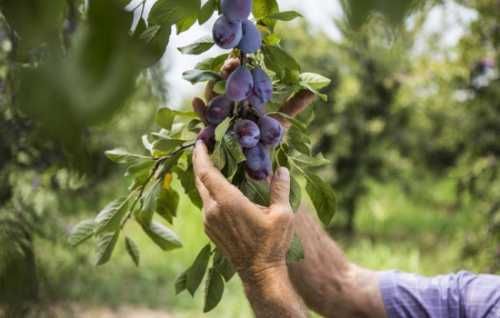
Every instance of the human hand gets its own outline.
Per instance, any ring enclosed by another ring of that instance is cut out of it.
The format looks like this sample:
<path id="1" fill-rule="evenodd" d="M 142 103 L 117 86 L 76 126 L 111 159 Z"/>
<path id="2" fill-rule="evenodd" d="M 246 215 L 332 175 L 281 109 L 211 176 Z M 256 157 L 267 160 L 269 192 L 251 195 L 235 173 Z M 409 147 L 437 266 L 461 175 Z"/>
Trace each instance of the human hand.
<path id="1" fill-rule="evenodd" d="M 271 202 L 269 207 L 260 206 L 253 203 L 241 193 L 239 189 L 227 181 L 220 171 L 215 167 L 210 159 L 206 146 L 201 142 L 197 142 L 193 155 L 193 162 L 197 187 L 203 202 L 203 210 L 205 231 L 210 238 L 231 262 L 245 284 L 259 283 L 269 272 L 286 270 L 286 256 L 293 234 L 293 214 L 289 203 L 290 181 L 289 171 L 285 168 L 279 168 L 271 179 Z"/>

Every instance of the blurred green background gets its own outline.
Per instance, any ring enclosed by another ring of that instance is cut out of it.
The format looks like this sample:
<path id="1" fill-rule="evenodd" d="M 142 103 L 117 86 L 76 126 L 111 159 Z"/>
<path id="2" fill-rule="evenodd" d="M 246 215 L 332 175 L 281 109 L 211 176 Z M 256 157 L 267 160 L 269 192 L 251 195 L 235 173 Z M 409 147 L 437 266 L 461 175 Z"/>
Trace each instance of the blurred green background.
<path id="1" fill-rule="evenodd" d="M 310 127 L 315 152 L 321 152 L 333 163 L 319 172 L 337 190 L 339 211 L 329 231 L 353 262 L 377 270 L 397 269 L 431 275 L 463 270 L 500 274 L 500 0 L 415 1 L 333 1 L 325 6 L 321 0 L 304 2 L 281 0 L 279 6 L 300 11 L 306 18 L 276 26 L 284 47 L 307 71 L 320 73 L 332 79 L 331 85 L 322 92 L 330 97 L 328 102 L 317 101 L 313 107 L 315 118 Z M 120 167 L 109 162 L 102 152 L 119 146 L 141 153 L 141 136 L 153 129 L 153 116 L 160 105 L 188 109 L 191 97 L 202 94 L 202 86 L 186 89 L 176 69 L 193 66 L 198 60 L 173 53 L 183 36 L 172 33 L 167 54 L 163 54 L 170 35 L 168 31 L 148 43 L 129 34 L 130 16 L 117 9 L 129 1 L 90 2 L 82 1 L 1 0 L 0 39 L 0 317 L 252 317 L 238 278 L 231 282 L 219 307 L 209 314 L 202 314 L 202 292 L 193 299 L 186 293 L 174 296 L 174 280 L 192 261 L 199 249 L 208 242 L 202 228 L 200 211 L 183 198 L 173 228 L 183 240 L 184 248 L 166 253 L 151 243 L 141 230 L 130 225 L 126 230 L 138 243 L 141 250 L 141 267 L 133 265 L 121 244 L 107 265 L 94 267 L 91 242 L 73 249 L 65 241 L 70 228 L 80 220 L 93 217 L 110 200 L 126 192 L 129 183 Z M 198 38 L 210 31 L 196 26 L 184 36 Z M 179 34 L 185 24 L 173 20 Z M 320 17 L 322 6 L 332 9 Z"/>

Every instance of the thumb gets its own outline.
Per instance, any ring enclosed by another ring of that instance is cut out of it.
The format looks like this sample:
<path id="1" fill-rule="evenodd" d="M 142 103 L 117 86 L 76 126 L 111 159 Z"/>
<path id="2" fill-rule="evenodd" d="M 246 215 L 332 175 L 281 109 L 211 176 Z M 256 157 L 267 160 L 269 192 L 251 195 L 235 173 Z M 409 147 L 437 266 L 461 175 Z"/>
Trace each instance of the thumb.
<path id="1" fill-rule="evenodd" d="M 288 169 L 284 168 L 285 167 L 280 167 L 275 173 L 271 181 L 271 206 L 276 206 L 289 207 L 290 182 L 290 177 Z"/>

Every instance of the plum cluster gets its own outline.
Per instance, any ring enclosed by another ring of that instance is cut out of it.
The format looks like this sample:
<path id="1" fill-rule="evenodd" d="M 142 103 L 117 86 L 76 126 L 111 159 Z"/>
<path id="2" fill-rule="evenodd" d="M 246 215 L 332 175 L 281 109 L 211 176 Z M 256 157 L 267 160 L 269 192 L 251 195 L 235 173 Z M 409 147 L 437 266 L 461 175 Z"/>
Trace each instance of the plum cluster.
<path id="1" fill-rule="evenodd" d="M 284 135 L 284 129 L 278 120 L 262 113 L 254 111 L 251 106 L 243 104 L 241 110 L 236 118 L 230 131 L 237 139 L 247 159 L 245 163 L 247 172 L 249 176 L 257 180 L 262 180 L 268 177 L 272 174 L 272 162 L 270 154 L 272 149 L 279 145 Z M 221 95 L 216 97 L 210 101 L 205 111 L 204 118 L 208 125 L 200 133 L 198 137 L 201 140 L 212 150 L 215 145 L 215 129 L 220 123 L 233 114 L 235 106 L 234 102 L 226 96 Z"/>
<path id="2" fill-rule="evenodd" d="M 263 106 L 271 100 L 273 92 L 272 81 L 263 69 L 256 67 L 249 68 L 243 63 L 228 76 L 226 83 L 226 93 L 212 99 L 205 110 L 204 119 L 208 126 L 197 136 L 212 150 L 215 145 L 215 128 L 228 117 L 235 118 L 230 133 L 235 135 L 247 159 L 245 164 L 247 173 L 250 177 L 259 180 L 265 179 L 272 174 L 271 150 L 280 143 L 285 130 L 277 120 L 265 114 Z M 261 34 L 253 23 L 248 19 L 252 6 L 252 0 L 221 0 L 222 14 L 215 23 L 213 29 L 214 42 L 220 47 L 226 49 L 238 48 L 242 55 L 255 53 L 261 48 L 262 42 Z"/>
<path id="3" fill-rule="evenodd" d="M 262 43 L 262 37 L 255 24 L 248 19 L 252 8 L 252 0 L 222 0 L 221 3 L 222 15 L 218 18 L 213 27 L 213 38 L 215 43 L 220 47 L 226 49 L 232 49 L 238 47 L 242 53 L 249 54 L 257 52 L 260 48 Z"/>

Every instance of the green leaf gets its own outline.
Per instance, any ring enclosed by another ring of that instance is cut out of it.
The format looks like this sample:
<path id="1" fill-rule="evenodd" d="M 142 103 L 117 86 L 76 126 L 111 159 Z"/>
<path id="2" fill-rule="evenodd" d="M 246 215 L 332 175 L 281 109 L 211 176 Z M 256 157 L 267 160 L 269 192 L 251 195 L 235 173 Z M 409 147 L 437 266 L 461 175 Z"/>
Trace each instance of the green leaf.
<path id="1" fill-rule="evenodd" d="M 131 238 L 127 237 L 125 237 L 125 247 L 127 252 L 136 266 L 139 266 L 140 260 L 140 254 L 139 249 L 137 245 Z"/>
<path id="2" fill-rule="evenodd" d="M 82 221 L 75 226 L 73 228 L 70 233 L 68 237 L 68 242 L 71 246 L 75 247 L 84 242 L 88 239 L 94 235 L 95 224 L 95 220 L 86 220 Z"/>
<path id="3" fill-rule="evenodd" d="M 97 233 L 110 232 L 114 232 L 120 228 L 120 224 L 127 212 L 128 200 L 121 198 L 123 199 L 118 199 L 111 202 L 99 212 L 95 219 L 96 226 L 95 231 Z"/>
<path id="4" fill-rule="evenodd" d="M 153 142 L 152 146 L 153 150 L 153 155 L 154 157 L 158 157 L 169 154 L 185 143 L 185 140 L 179 139 L 170 138 L 166 138 L 164 137 Z"/>
<path id="5" fill-rule="evenodd" d="M 300 185 L 292 175 L 291 179 L 290 188 L 290 204 L 294 212 L 297 212 L 299 208 L 300 207 L 302 194 Z"/>
<path id="6" fill-rule="evenodd" d="M 247 160 L 246 159 L 246 158 L 241 147 L 237 138 L 234 133 L 228 133 L 224 135 L 223 139 L 224 143 L 223 143 L 228 152 L 237 164 L 241 163 Z"/>
<path id="7" fill-rule="evenodd" d="M 224 281 L 222 277 L 216 269 L 212 268 L 209 272 L 208 278 L 206 282 L 205 299 L 204 312 L 206 313 L 212 310 L 218 305 L 222 298 L 224 291 Z"/>
<path id="8" fill-rule="evenodd" d="M 226 82 L 225 80 L 221 80 L 221 81 L 216 82 L 213 88 L 213 90 L 216 94 L 223 95 L 226 93 Z"/>
<path id="9" fill-rule="evenodd" d="M 180 198 L 178 193 L 172 189 L 165 189 L 163 188 L 160 193 L 157 200 L 157 207 L 156 212 L 166 220 L 167 222 L 172 223 L 173 221 L 173 217 L 177 217 L 177 209 L 179 204 Z"/>
<path id="10" fill-rule="evenodd" d="M 185 193 L 187 194 L 193 204 L 199 208 L 201 208 L 202 204 L 201 199 L 197 190 L 195 186 L 195 179 L 193 169 L 191 163 L 186 170 L 181 170 L 183 169 L 178 168 L 174 170 L 180 180 Z"/>
<path id="11" fill-rule="evenodd" d="M 155 161 L 151 159 L 147 159 L 143 160 L 129 166 L 128 167 L 126 171 L 125 176 L 132 176 L 136 178 L 141 178 L 141 177 L 149 175 L 150 170 L 152 169 L 155 163 Z"/>
<path id="12" fill-rule="evenodd" d="M 199 253 L 196 258 L 192 265 L 187 272 L 187 278 L 186 287 L 190 294 L 193 296 L 200 285 L 207 270 L 208 264 L 212 253 L 210 244 L 207 244 Z"/>
<path id="13" fill-rule="evenodd" d="M 228 58 L 229 54 L 225 53 L 218 56 L 217 57 L 209 58 L 199 63 L 195 66 L 195 69 L 202 70 L 208 70 L 216 72 L 220 71 L 226 59 Z"/>
<path id="14" fill-rule="evenodd" d="M 185 17 L 180 20 L 176 23 L 177 34 L 180 34 L 186 31 L 194 25 L 194 24 L 197 20 L 197 15 L 191 15 L 186 17 Z"/>
<path id="15" fill-rule="evenodd" d="M 214 0 L 208 0 L 202 7 L 198 15 L 198 20 L 200 25 L 201 25 L 208 21 L 213 14 L 217 7 L 216 5 L 216 1 Z"/>
<path id="16" fill-rule="evenodd" d="M 107 158 L 114 162 L 121 164 L 132 164 L 137 163 L 137 160 L 151 159 L 147 157 L 142 155 L 130 153 L 123 149 L 119 148 L 111 150 L 105 151 L 105 156 L 106 154 Z"/>
<path id="17" fill-rule="evenodd" d="M 325 226 L 328 226 L 331 222 L 336 211 L 336 197 L 335 193 L 331 187 L 327 183 L 317 176 L 313 174 L 306 171 L 305 177 L 307 178 L 306 190 L 315 208 L 319 218 Z"/>
<path id="18" fill-rule="evenodd" d="M 276 0 L 254 0 L 253 2 L 253 6 L 252 10 L 253 14 L 256 19 L 260 19 L 273 14 L 279 12 L 279 8 L 278 4 Z"/>
<path id="19" fill-rule="evenodd" d="M 133 38 L 138 40 L 141 56 L 141 63 L 143 67 L 148 67 L 158 62 L 165 52 L 170 38 L 172 28 L 170 24 L 155 25 L 155 24 L 146 25 L 145 21 L 141 19 L 134 33 Z"/>
<path id="20" fill-rule="evenodd" d="M 263 42 L 265 45 L 276 46 L 280 44 L 281 40 L 281 38 L 275 33 L 270 33 L 264 37 Z"/>
<path id="21" fill-rule="evenodd" d="M 330 79 L 319 74 L 313 73 L 303 73 L 301 74 L 300 75 L 300 79 L 301 83 L 305 83 L 306 84 L 310 87 L 316 90 L 320 90 L 325 87 L 329 85 L 332 81 Z"/>
<path id="22" fill-rule="evenodd" d="M 300 239 L 297 234 L 294 234 L 291 244 L 287 253 L 287 261 L 288 263 L 297 262 L 303 260 L 305 256 L 303 246 Z"/>
<path id="23" fill-rule="evenodd" d="M 223 170 L 226 165 L 227 162 L 226 157 L 226 151 L 222 143 L 223 142 L 217 142 L 215 146 L 214 152 L 212 153 L 211 158 L 214 164 L 214 166 L 218 168 L 219 170 Z"/>
<path id="24" fill-rule="evenodd" d="M 212 38 L 213 37 L 203 37 L 194 43 L 190 45 L 178 48 L 179 51 L 184 54 L 189 54 L 198 55 L 203 53 L 207 51 L 213 47 L 214 46 L 214 42 Z"/>
<path id="25" fill-rule="evenodd" d="M 315 157 L 309 156 L 302 154 L 298 154 L 290 157 L 296 164 L 303 168 L 313 167 L 317 167 L 329 164 L 331 163 L 330 161 L 324 158 L 322 154 L 319 154 Z"/>
<path id="26" fill-rule="evenodd" d="M 268 114 L 269 115 L 278 115 L 281 117 L 285 118 L 291 125 L 305 133 L 307 133 L 307 128 L 304 123 L 303 123 L 295 118 L 285 113 L 279 112 L 273 112 Z"/>
<path id="27" fill-rule="evenodd" d="M 144 193 L 143 197 L 141 198 L 142 202 L 142 208 L 139 214 L 139 221 L 143 224 L 149 224 L 153 217 L 154 212 L 156 212 L 157 208 L 157 204 L 159 195 L 161 191 L 161 184 L 160 180 L 156 180 L 153 184 L 149 186 L 147 190 Z"/>
<path id="28" fill-rule="evenodd" d="M 176 115 L 174 111 L 168 108 L 159 108 L 155 116 L 155 121 L 157 125 L 164 129 L 169 130 L 171 129 Z"/>
<path id="29" fill-rule="evenodd" d="M 182 74 L 183 78 L 193 84 L 204 82 L 212 80 L 221 80 L 221 76 L 217 73 L 213 71 L 205 70 L 201 70 L 195 69 L 193 70 L 187 71 Z"/>
<path id="30" fill-rule="evenodd" d="M 101 235 L 97 237 L 96 254 L 96 266 L 102 265 L 108 262 L 112 254 L 117 242 L 120 232 L 116 231 L 115 233 L 108 233 Z"/>
<path id="31" fill-rule="evenodd" d="M 245 196 L 253 202 L 260 205 L 265 206 L 269 206 L 270 202 L 270 195 L 269 186 L 266 181 L 257 181 L 247 176 L 240 186 L 240 189 Z"/>
<path id="32" fill-rule="evenodd" d="M 296 150 L 308 156 L 310 155 L 311 151 L 311 143 L 308 134 L 305 133 L 301 130 L 294 126 L 293 126 L 288 130 L 287 137 L 288 145 L 295 150 Z"/>
<path id="33" fill-rule="evenodd" d="M 322 101 L 326 102 L 328 101 L 328 97 L 327 95 L 320 92 L 316 89 L 307 83 L 305 82 L 300 82 L 299 85 L 303 88 L 310 91 L 320 98 Z"/>
<path id="34" fill-rule="evenodd" d="M 284 21 L 290 21 L 296 18 L 301 17 L 302 17 L 302 15 L 296 11 L 282 11 L 284 12 L 280 12 L 269 15 L 263 19 L 268 19 Z"/>
<path id="35" fill-rule="evenodd" d="M 158 24 L 160 25 L 165 24 L 171 25 L 175 24 L 179 21 L 188 17 L 193 16 L 197 16 L 200 8 L 200 0 L 160 0 L 155 3 L 151 9 L 150 14 L 148 20 L 151 25 Z"/>
<path id="36" fill-rule="evenodd" d="M 159 108 L 155 116 L 155 121 L 157 125 L 166 130 L 171 130 L 175 119 L 177 117 L 195 118 L 197 115 L 193 112 L 189 112 L 174 110 L 171 109 L 166 107 L 161 107 L 163 108 Z"/>
<path id="37" fill-rule="evenodd" d="M 182 247 L 182 244 L 176 234 L 166 227 L 160 223 L 153 221 L 150 224 L 142 225 L 143 229 L 148 236 L 163 250 L 167 251 L 178 248 Z"/>
<path id="38" fill-rule="evenodd" d="M 237 139 L 233 132 L 224 134 L 221 149 L 222 147 L 225 157 L 225 167 L 223 172 L 226 177 L 230 179 L 234 176 L 238 169 L 239 164 L 245 161 L 246 158 Z"/>
<path id="39" fill-rule="evenodd" d="M 186 290 L 187 286 L 187 273 L 189 270 L 188 268 L 187 270 L 177 277 L 175 283 L 175 291 L 176 295 L 180 294 L 182 291 Z"/>
<path id="40" fill-rule="evenodd" d="M 218 125 L 215 131 L 215 138 L 217 142 L 221 142 L 223 139 L 231 124 L 231 118 L 227 117 L 223 122 Z"/>
<path id="41" fill-rule="evenodd" d="M 262 51 L 264 55 L 264 61 L 267 68 L 275 72 L 279 78 L 283 80 L 289 78 L 290 74 L 294 74 L 300 72 L 300 66 L 296 60 L 290 55 L 278 46 L 266 45 L 262 47 Z"/>
<path id="42" fill-rule="evenodd" d="M 236 272 L 230 261 L 225 257 L 224 257 L 218 249 L 216 249 L 214 258 L 213 262 L 213 266 L 223 277 L 226 282 L 229 282 L 236 273 Z"/>

